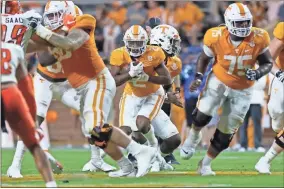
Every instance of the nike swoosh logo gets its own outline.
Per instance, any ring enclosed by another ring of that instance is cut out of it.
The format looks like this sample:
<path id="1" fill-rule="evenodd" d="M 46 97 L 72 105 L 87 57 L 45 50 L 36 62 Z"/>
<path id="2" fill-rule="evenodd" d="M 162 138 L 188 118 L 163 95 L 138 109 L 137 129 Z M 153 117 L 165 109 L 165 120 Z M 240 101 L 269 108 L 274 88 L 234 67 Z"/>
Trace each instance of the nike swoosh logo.
<path id="1" fill-rule="evenodd" d="M 182 151 L 186 154 L 188 154 L 188 152 L 186 152 L 186 151 L 182 149 Z"/>
<path id="2" fill-rule="evenodd" d="M 75 23 L 75 21 L 67 21 L 67 24 L 71 24 Z"/>

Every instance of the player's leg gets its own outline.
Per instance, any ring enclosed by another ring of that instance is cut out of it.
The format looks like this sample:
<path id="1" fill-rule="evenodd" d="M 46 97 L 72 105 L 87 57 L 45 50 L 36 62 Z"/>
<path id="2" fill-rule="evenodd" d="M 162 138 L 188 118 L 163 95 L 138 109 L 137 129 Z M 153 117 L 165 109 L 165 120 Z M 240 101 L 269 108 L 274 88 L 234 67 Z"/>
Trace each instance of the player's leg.
<path id="1" fill-rule="evenodd" d="M 136 122 L 137 129 L 141 132 L 148 141 L 149 145 L 153 147 L 157 147 L 158 145 L 158 141 L 156 137 L 155 136 L 153 127 L 151 126 L 151 122 L 158 114 L 164 101 L 164 90 L 161 86 L 160 89 L 156 92 L 155 93 L 150 95 L 141 101 L 142 106 L 141 107 L 137 115 Z"/>
<path id="2" fill-rule="evenodd" d="M 46 157 L 44 152 L 39 145 L 38 141 L 41 137 L 39 133 L 35 130 L 35 123 L 30 114 L 27 104 L 24 99 L 23 96 L 16 86 L 2 90 L 1 94 L 3 99 L 4 109 L 5 115 L 7 120 L 13 131 L 17 133 L 32 154 L 34 158 L 37 168 L 46 183 L 46 187 L 57 187 L 53 177 L 51 170 L 50 165 Z"/>
<path id="3" fill-rule="evenodd" d="M 230 89 L 231 91 L 223 106 L 223 112 L 222 114 L 216 130 L 212 139 L 211 138 L 211 143 L 204 158 L 199 162 L 198 173 L 204 176 L 215 175 L 211 168 L 211 162 L 223 151 L 228 148 L 230 143 L 238 129 L 242 124 L 249 108 L 251 98 L 252 88 L 242 90 L 236 90 Z"/>
<path id="4" fill-rule="evenodd" d="M 202 137 L 201 133 L 201 129 L 207 125 L 211 120 L 213 115 L 214 116 L 217 112 L 217 111 L 220 106 L 224 101 L 225 98 L 224 93 L 226 89 L 226 87 L 222 82 L 217 79 L 213 73 L 208 76 L 208 77 L 206 85 L 203 91 L 199 96 L 199 99 L 197 103 L 197 107 L 195 109 L 192 114 L 192 125 L 189 134 L 182 147 L 180 151 L 181 157 L 184 159 L 188 159 L 192 157 L 198 144 L 200 143 Z"/>
<path id="5" fill-rule="evenodd" d="M 115 82 L 113 78 L 107 69 L 106 69 L 104 74 L 102 74 L 96 79 L 91 81 L 85 86 L 78 90 L 81 95 L 81 113 L 83 116 L 85 121 L 84 128 L 86 133 L 90 133 L 93 142 L 98 146 L 103 149 L 107 152 L 109 147 L 108 146 L 109 141 L 118 146 L 126 149 L 130 152 L 136 157 L 138 164 L 138 171 L 136 177 L 144 176 L 148 171 L 155 156 L 156 151 L 152 148 L 140 145 L 135 142 L 122 131 L 119 128 L 113 127 L 105 122 L 107 119 L 108 114 L 110 110 L 112 101 L 115 94 Z"/>
<path id="6" fill-rule="evenodd" d="M 284 87 L 283 83 L 282 83 L 276 79 L 272 80 L 270 99 L 268 105 L 268 110 L 272 120 L 272 127 L 273 129 L 276 133 L 275 139 L 271 147 L 270 148 L 263 157 L 260 158 L 260 159 L 255 166 L 255 168 L 259 173 L 270 174 L 270 165 L 273 159 L 277 156 L 283 151 L 284 151 L 284 136 L 283 132 L 284 128 L 284 95 L 283 97 L 284 91 Z"/>
<path id="7" fill-rule="evenodd" d="M 163 158 L 173 153 L 174 150 L 180 145 L 181 141 L 181 140 L 180 136 L 176 127 L 171 121 L 169 117 L 167 116 L 163 110 L 160 110 L 157 116 L 152 120 L 152 124 L 154 128 L 155 134 L 155 135 L 161 139 L 162 139 L 162 141 L 159 147 L 160 153 Z M 156 172 L 163 169 L 172 170 L 172 167 L 171 167 L 166 164 L 162 164 L 159 169 L 153 165 L 152 171 Z"/>

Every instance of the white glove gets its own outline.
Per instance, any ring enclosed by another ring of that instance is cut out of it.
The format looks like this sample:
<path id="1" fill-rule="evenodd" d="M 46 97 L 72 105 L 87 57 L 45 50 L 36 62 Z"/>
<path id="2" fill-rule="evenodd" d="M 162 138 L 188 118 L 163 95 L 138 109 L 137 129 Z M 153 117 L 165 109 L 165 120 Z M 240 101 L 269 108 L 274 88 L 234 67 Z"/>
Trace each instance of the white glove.
<path id="1" fill-rule="evenodd" d="M 28 11 L 22 14 L 24 16 L 22 17 L 29 20 L 33 18 L 40 20 L 42 20 L 42 16 L 37 12 L 35 10 L 31 10 L 29 11 Z"/>
<path id="2" fill-rule="evenodd" d="M 130 71 L 128 72 L 131 77 L 136 77 L 140 75 L 143 71 L 143 64 L 141 62 L 139 63 L 135 66 L 134 67 L 133 62 L 131 62 L 130 65 Z"/>

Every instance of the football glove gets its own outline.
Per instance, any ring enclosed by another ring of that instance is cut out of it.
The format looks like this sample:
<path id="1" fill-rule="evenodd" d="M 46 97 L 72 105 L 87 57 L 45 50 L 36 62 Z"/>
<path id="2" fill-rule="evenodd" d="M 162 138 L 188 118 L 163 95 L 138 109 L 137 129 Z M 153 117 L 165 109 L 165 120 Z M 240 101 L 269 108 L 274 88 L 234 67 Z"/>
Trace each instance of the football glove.
<path id="1" fill-rule="evenodd" d="M 248 80 L 253 81 L 258 80 L 261 76 L 260 72 L 258 71 L 260 70 L 247 69 L 246 72 L 246 76 Z"/>
<path id="2" fill-rule="evenodd" d="M 130 76 L 130 77 L 134 78 L 132 77 L 137 77 L 142 74 L 143 70 L 143 65 L 140 61 L 137 65 L 134 65 L 134 62 L 131 62 L 130 65 L 130 71 L 128 72 Z"/>

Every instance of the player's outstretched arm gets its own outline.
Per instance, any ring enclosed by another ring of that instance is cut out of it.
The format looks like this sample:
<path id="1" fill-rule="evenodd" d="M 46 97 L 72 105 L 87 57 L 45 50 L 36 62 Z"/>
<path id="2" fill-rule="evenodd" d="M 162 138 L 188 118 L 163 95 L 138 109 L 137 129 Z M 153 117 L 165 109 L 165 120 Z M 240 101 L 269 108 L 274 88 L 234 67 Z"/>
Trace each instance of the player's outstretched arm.
<path id="1" fill-rule="evenodd" d="M 69 32 L 67 36 L 63 36 L 53 32 L 50 30 L 41 25 L 39 25 L 36 29 L 36 34 L 47 41 L 54 46 L 65 50 L 68 51 L 72 51 L 76 50 L 82 46 L 85 42 L 89 40 L 90 36 L 89 37 L 89 33 L 82 29 L 78 28 L 73 29 Z"/>
<path id="2" fill-rule="evenodd" d="M 259 73 L 258 79 L 267 74 L 271 71 L 273 64 L 274 61 L 269 51 L 270 50 L 266 50 L 265 52 L 259 55 L 257 59 L 259 63 L 259 68 L 257 69 L 258 75 Z"/>

